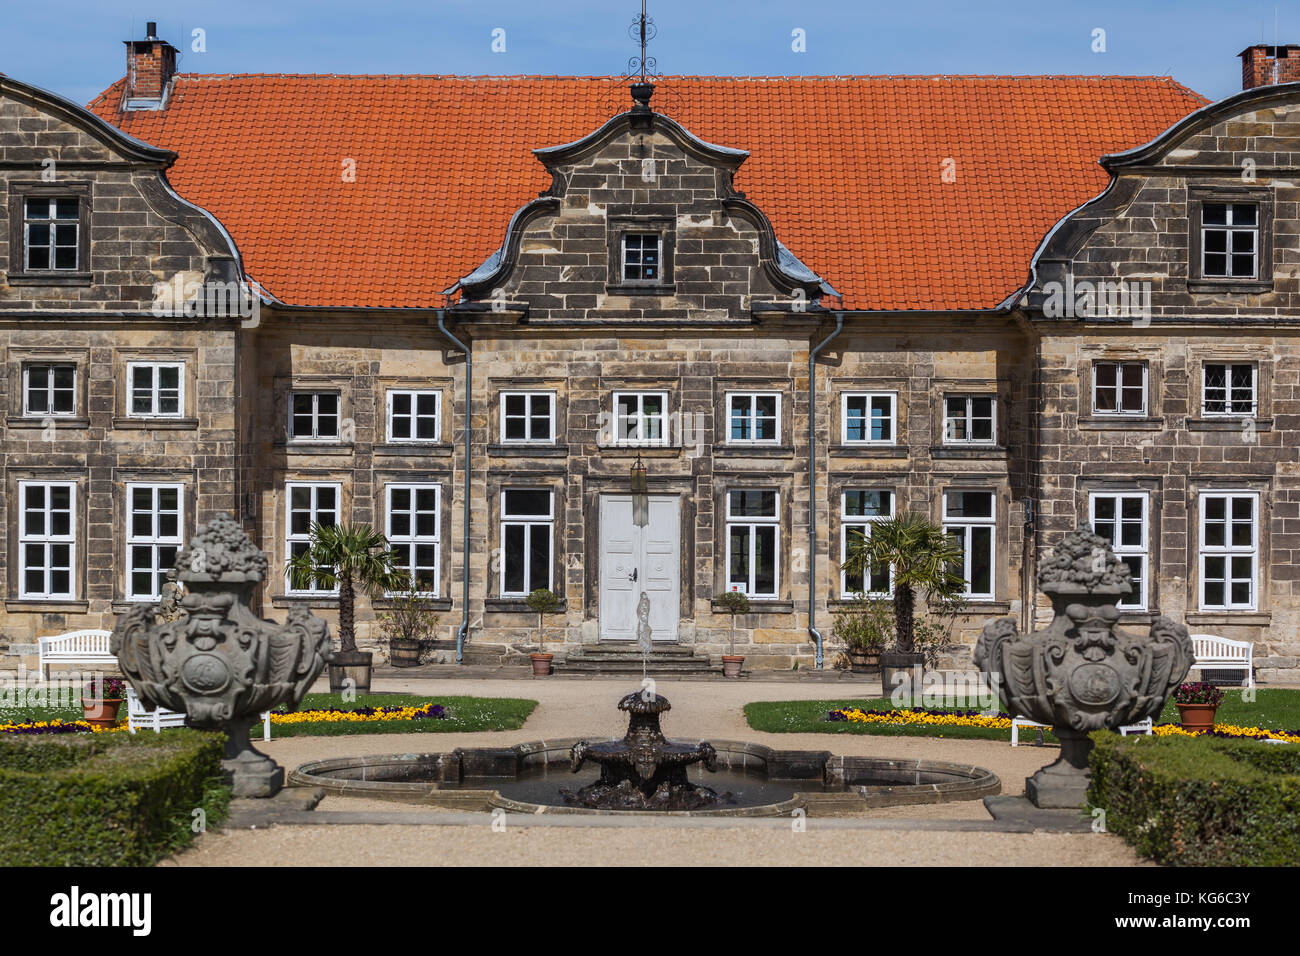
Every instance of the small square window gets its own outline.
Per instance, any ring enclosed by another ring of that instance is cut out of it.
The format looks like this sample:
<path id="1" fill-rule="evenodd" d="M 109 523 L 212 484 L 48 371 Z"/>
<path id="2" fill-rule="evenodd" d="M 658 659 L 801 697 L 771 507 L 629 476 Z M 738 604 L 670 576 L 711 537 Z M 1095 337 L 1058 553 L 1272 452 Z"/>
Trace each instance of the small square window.
<path id="1" fill-rule="evenodd" d="M 440 394 L 436 391 L 392 390 L 388 392 L 388 440 L 394 442 L 429 443 L 440 441 Z"/>
<path id="2" fill-rule="evenodd" d="M 842 400 L 842 441 L 847 444 L 859 443 L 891 445 L 895 443 L 896 401 L 894 393 L 846 393 Z"/>
<path id="3" fill-rule="evenodd" d="M 340 395 L 336 392 L 296 392 L 291 393 L 290 436 L 292 440 L 308 440 L 337 441 L 340 437 Z"/>
<path id="4" fill-rule="evenodd" d="M 180 417 L 183 413 L 183 363 L 141 363 L 128 363 L 129 398 L 128 413 L 130 417 Z"/>
<path id="5" fill-rule="evenodd" d="M 26 271 L 77 271 L 79 264 L 80 224 L 80 200 L 76 197 L 27 197 L 23 205 L 25 267 Z"/>
<path id="6" fill-rule="evenodd" d="M 623 236 L 623 281 L 628 282 L 659 282 L 662 276 L 661 265 L 661 240 L 659 234 L 641 233 L 628 233 Z"/>
<path id="7" fill-rule="evenodd" d="M 1128 415 L 1139 416 L 1146 413 L 1146 400 L 1147 363 L 1141 362 L 1100 361 L 1093 364 L 1093 413 L 1101 415 Z"/>
<path id="8" fill-rule="evenodd" d="M 1257 366 L 1251 363 L 1210 363 L 1203 364 L 1202 413 L 1208 416 L 1228 415 L 1251 416 L 1256 414 L 1257 391 L 1256 384 Z"/>
<path id="9" fill-rule="evenodd" d="M 994 445 L 996 437 L 995 416 L 995 400 L 993 396 L 947 396 L 944 401 L 944 411 L 943 444 Z"/>
<path id="10" fill-rule="evenodd" d="M 738 444 L 776 444 L 779 436 L 780 394 L 776 393 L 733 393 L 727 395 L 728 442 Z"/>
<path id="11" fill-rule="evenodd" d="M 72 416 L 76 414 L 76 365 L 72 363 L 34 363 L 24 366 L 24 415 L 29 417 Z"/>
<path id="12" fill-rule="evenodd" d="M 501 397 L 501 440 L 505 443 L 553 443 L 555 435 L 554 417 L 555 401 L 554 394 L 547 392 L 504 392 Z"/>
<path id="13" fill-rule="evenodd" d="M 1259 219 L 1257 203 L 1203 202 L 1202 207 L 1201 237 L 1202 241 L 1202 277 L 1209 278 L 1252 279 L 1258 277 Z"/>

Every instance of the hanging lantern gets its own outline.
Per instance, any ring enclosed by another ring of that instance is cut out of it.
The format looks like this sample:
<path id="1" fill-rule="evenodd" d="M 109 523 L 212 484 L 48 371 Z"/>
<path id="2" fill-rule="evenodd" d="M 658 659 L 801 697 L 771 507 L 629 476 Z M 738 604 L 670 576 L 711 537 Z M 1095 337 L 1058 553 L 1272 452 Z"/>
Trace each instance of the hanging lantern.
<path id="1" fill-rule="evenodd" d="M 649 510 L 647 476 L 647 470 L 639 454 L 631 469 L 631 480 L 633 523 L 636 527 L 643 528 L 648 525 L 649 517 Z"/>

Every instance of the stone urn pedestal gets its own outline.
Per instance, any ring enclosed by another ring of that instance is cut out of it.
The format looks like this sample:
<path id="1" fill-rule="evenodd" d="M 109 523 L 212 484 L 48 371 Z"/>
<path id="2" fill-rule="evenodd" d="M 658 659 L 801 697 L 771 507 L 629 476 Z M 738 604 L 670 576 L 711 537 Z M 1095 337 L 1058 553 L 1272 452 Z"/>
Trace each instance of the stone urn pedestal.
<path id="1" fill-rule="evenodd" d="M 1086 804 L 1089 781 L 1088 758 L 1093 744 L 1087 735 L 1096 730 L 1117 728 L 1159 715 L 1169 695 L 1184 678 L 1194 658 L 1187 628 L 1159 616 L 1145 635 L 1120 631 L 1118 601 L 1133 588 L 1129 568 L 1115 556 L 1106 540 L 1083 528 L 1067 534 L 1052 556 L 1039 567 L 1038 585 L 1052 603 L 1054 617 L 1046 629 L 1020 636 L 1015 620 L 1006 617 L 986 624 L 976 648 L 975 661 L 1000 696 L 1007 713 L 1050 725 L 1061 744 L 1061 757 L 1026 780 L 1026 795 L 1039 808 L 1079 808 Z"/>

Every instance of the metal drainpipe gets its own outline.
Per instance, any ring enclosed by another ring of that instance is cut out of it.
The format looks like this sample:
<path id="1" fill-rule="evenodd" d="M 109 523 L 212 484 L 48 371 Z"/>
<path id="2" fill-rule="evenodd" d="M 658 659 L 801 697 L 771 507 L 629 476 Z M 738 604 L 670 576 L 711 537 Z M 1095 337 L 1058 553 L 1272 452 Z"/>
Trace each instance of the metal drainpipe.
<path id="1" fill-rule="evenodd" d="M 456 664 L 463 664 L 463 650 L 469 627 L 470 613 L 470 527 L 471 513 L 470 501 L 471 487 L 471 414 L 472 392 L 472 355 L 469 347 L 450 332 L 445 324 L 445 309 L 436 309 L 438 328 L 453 344 L 464 352 L 466 359 L 465 392 L 464 467 L 463 510 L 463 577 L 462 620 L 456 636 Z"/>
<path id="2" fill-rule="evenodd" d="M 809 352 L 809 407 L 808 411 L 809 431 L 808 469 L 809 481 L 809 585 L 808 631 L 816 643 L 816 667 L 821 670 L 824 665 L 823 640 L 822 634 L 815 626 L 815 608 L 817 585 L 816 493 L 816 452 L 815 407 L 816 396 L 815 373 L 816 356 L 842 332 L 844 321 L 844 312 L 835 312 L 836 326 L 834 331 Z"/>

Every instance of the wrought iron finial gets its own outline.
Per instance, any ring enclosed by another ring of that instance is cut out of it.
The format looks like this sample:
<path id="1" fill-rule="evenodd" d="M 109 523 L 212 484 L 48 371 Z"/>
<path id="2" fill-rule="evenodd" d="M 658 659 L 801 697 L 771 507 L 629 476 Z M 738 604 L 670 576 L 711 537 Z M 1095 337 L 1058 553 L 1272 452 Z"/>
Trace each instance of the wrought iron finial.
<path id="1" fill-rule="evenodd" d="M 647 57 L 647 42 L 654 39 L 657 34 L 657 27 L 652 19 L 647 16 L 646 7 L 646 0 L 642 0 L 640 14 L 629 27 L 629 34 L 632 39 L 639 41 L 640 55 L 629 58 L 628 65 L 628 78 L 639 75 L 639 82 L 644 84 L 657 77 L 655 57 Z"/>

